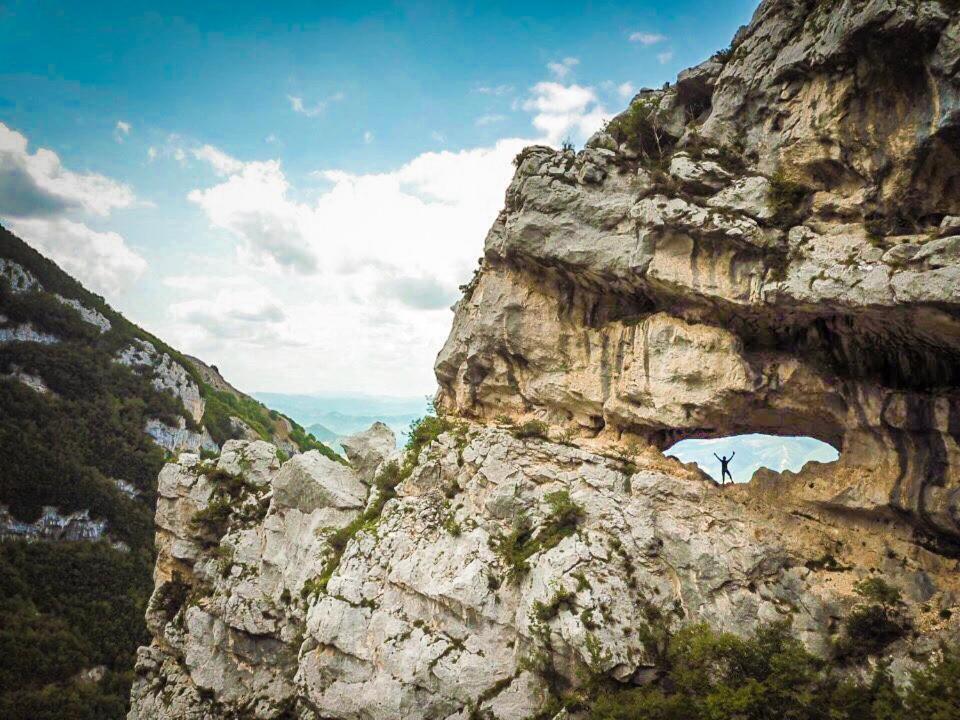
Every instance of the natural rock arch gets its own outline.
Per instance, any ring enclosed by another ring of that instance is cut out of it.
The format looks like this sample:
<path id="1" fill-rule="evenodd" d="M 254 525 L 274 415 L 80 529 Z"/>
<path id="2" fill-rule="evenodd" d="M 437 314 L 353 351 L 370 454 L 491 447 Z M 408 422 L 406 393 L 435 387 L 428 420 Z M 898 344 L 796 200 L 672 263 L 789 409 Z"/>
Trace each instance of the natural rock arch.
<path id="1" fill-rule="evenodd" d="M 950 166 L 960 87 L 954 78 L 957 21 L 943 8 L 844 4 L 840 9 L 773 1 L 762 4 L 750 28 L 739 34 L 728 58 L 717 57 L 681 75 L 676 86 L 640 93 L 631 109 L 590 140 L 582 153 L 533 146 L 520 153 L 506 204 L 488 236 L 481 270 L 457 306 L 453 330 L 436 363 L 440 408 L 478 419 L 539 417 L 565 432 L 620 441 L 638 438 L 660 449 L 679 439 L 749 431 L 809 435 L 843 449 L 834 484 L 809 499 L 826 507 L 904 513 L 920 534 L 947 548 L 960 541 L 960 233 L 960 190 Z M 874 41 L 890 36 L 916 60 L 905 67 Z M 654 126 L 669 149 L 658 157 L 641 138 Z"/>

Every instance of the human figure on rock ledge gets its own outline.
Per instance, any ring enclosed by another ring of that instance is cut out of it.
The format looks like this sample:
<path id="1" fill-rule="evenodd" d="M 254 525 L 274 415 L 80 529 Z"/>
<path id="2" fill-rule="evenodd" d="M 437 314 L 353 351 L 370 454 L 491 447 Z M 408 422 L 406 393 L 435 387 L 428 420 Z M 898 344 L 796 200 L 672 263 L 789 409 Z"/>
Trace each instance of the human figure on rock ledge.
<path id="1" fill-rule="evenodd" d="M 725 478 L 729 477 L 732 484 L 734 481 L 729 470 L 729 463 L 735 455 L 735 452 L 732 452 L 730 458 L 717 456 L 715 452 L 714 455 L 721 464 L 721 485 L 725 484 Z"/>

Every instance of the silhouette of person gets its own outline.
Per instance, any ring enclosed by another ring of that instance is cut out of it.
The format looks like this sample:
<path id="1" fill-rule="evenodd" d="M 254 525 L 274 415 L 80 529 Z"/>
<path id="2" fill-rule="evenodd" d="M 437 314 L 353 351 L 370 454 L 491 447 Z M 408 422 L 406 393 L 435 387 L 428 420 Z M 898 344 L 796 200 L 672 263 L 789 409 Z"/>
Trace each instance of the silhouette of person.
<path id="1" fill-rule="evenodd" d="M 729 476 L 731 484 L 734 482 L 731 474 L 729 470 L 729 463 L 735 455 L 734 451 L 729 458 L 717 456 L 715 452 L 714 455 L 721 464 L 721 484 L 725 484 L 725 478 Z"/>

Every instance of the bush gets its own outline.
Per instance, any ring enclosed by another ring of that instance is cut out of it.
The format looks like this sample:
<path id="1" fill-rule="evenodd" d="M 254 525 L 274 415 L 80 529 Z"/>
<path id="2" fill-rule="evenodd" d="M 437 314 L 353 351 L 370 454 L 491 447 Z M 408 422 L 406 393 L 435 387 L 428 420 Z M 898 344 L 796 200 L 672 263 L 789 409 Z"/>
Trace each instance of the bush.
<path id="1" fill-rule="evenodd" d="M 422 449 L 439 438 L 440 435 L 453 429 L 453 423 L 444 417 L 428 415 L 412 422 L 409 427 L 409 434 L 405 449 L 405 460 L 410 464 L 415 464 Z"/>
<path id="2" fill-rule="evenodd" d="M 941 658 L 936 662 L 911 674 L 911 685 L 905 693 L 903 719 L 908 720 L 954 720 L 960 717 L 960 652 L 957 647 L 943 649 Z"/>
<path id="3" fill-rule="evenodd" d="M 571 500 L 568 491 L 564 490 L 548 494 L 544 497 L 550 507 L 550 511 L 536 534 L 528 516 L 521 514 L 516 517 L 509 533 L 500 536 L 491 540 L 492 547 L 501 557 L 508 566 L 508 574 L 511 579 L 515 579 L 529 572 L 529 558 L 537 553 L 547 551 L 555 547 L 565 538 L 573 534 L 583 517 L 583 509 Z"/>
<path id="4" fill-rule="evenodd" d="M 853 609 L 844 622 L 844 634 L 837 640 L 836 647 L 837 657 L 844 660 L 857 661 L 880 652 L 890 644 L 904 635 L 907 629 L 907 623 L 899 614 L 898 609 L 901 599 L 900 591 L 879 577 L 873 577 L 857 582 L 854 588 L 855 592 L 869 602 Z"/>
<path id="5" fill-rule="evenodd" d="M 806 186 L 788 179 L 782 171 L 777 171 L 770 179 L 770 184 L 767 199 L 773 214 L 773 221 L 782 226 L 793 225 L 801 213 L 802 207 L 810 191 Z"/>
<path id="6" fill-rule="evenodd" d="M 516 438 L 520 439 L 537 438 L 547 440 L 549 439 L 549 427 L 545 422 L 538 420 L 530 420 L 515 428 L 512 433 Z"/>
<path id="7" fill-rule="evenodd" d="M 60 718 L 121 719 L 125 715 L 136 647 L 149 641 L 142 618 L 152 586 L 153 555 L 147 550 L 121 552 L 104 543 L 27 543 L 5 542 L 0 546 L 0 717 L 11 720 L 34 720 L 38 718 Z M 107 678 L 97 685 L 79 686 L 69 680 L 81 670 L 97 665 L 107 666 Z"/>
<path id="8" fill-rule="evenodd" d="M 226 533 L 230 519 L 244 522 L 261 521 L 266 509 L 262 504 L 254 504 L 247 501 L 256 488 L 240 474 L 233 474 L 225 470 L 218 468 L 206 473 L 207 480 L 214 486 L 207 506 L 195 513 L 191 520 L 191 527 L 202 535 L 207 542 L 216 543 Z"/>
<path id="9" fill-rule="evenodd" d="M 877 603 L 886 608 L 892 608 L 901 602 L 901 594 L 899 590 L 889 584 L 880 577 L 871 577 L 855 584 L 854 590 L 857 594 L 866 599 Z"/>
<path id="10" fill-rule="evenodd" d="M 657 116 L 657 108 L 653 100 L 641 98 L 634 101 L 626 111 L 609 123 L 606 129 L 618 142 L 623 143 L 646 159 L 655 163 L 663 164 L 676 140 L 664 131 Z"/>
<path id="11" fill-rule="evenodd" d="M 888 608 L 878 604 L 856 607 L 844 621 L 844 634 L 837 642 L 837 657 L 855 661 L 880 652 L 890 644 L 904 635 L 906 629 L 902 621 L 895 617 Z"/>
<path id="12" fill-rule="evenodd" d="M 727 47 L 716 51 L 712 57 L 712 59 L 720 63 L 725 64 L 732 57 L 734 52 L 732 46 Z"/>
<path id="13" fill-rule="evenodd" d="M 564 704 L 571 710 L 582 710 L 590 720 L 926 720 L 952 720 L 960 715 L 960 658 L 955 651 L 944 651 L 944 657 L 913 674 L 911 687 L 902 693 L 895 687 L 885 664 L 879 664 L 868 682 L 841 677 L 831 665 L 807 652 L 799 641 L 790 634 L 788 623 L 782 622 L 760 627 L 751 638 L 716 633 L 703 624 L 684 628 L 670 638 L 666 655 L 658 665 L 661 675 L 649 686 L 634 688 L 601 679 L 583 693 L 566 697 Z"/>
<path id="14" fill-rule="evenodd" d="M 545 603 L 539 601 L 535 601 L 532 612 L 535 619 L 539 622 L 547 622 L 556 617 L 562 605 L 570 605 L 576 593 L 561 587 L 557 589 L 551 598 Z"/>

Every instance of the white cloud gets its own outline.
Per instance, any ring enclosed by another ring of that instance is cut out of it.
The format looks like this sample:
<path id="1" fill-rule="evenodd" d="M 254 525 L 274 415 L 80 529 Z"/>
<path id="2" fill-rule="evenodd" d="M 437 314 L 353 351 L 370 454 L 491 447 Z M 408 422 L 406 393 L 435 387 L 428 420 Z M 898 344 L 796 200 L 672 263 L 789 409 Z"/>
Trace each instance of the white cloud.
<path id="1" fill-rule="evenodd" d="M 28 150 L 28 142 L 25 136 L 0 122 L 0 215 L 19 218 L 55 216 L 71 210 L 78 210 L 102 216 L 108 215 L 113 209 L 128 207 L 135 203 L 135 195 L 129 186 L 95 173 L 77 173 L 64 168 L 57 154 L 45 148 L 37 149 L 32 155 Z"/>
<path id="2" fill-rule="evenodd" d="M 146 261 L 127 246 L 122 236 L 114 232 L 97 232 L 73 217 L 85 215 L 108 216 L 113 209 L 129 207 L 137 201 L 129 186 L 95 173 L 77 173 L 65 168 L 56 153 L 43 147 L 30 154 L 26 137 L 0 123 L 0 213 L 11 230 L 57 263 L 87 286 L 105 295 L 119 292 L 130 286 L 146 268 Z"/>
<path id="3" fill-rule="evenodd" d="M 217 365 L 244 388 L 263 388 L 271 377 L 272 388 L 303 391 L 364 387 L 370 392 L 428 392 L 433 387 L 432 362 L 450 327 L 449 305 L 458 297 L 458 285 L 467 282 L 482 250 L 482 243 L 503 202 L 503 190 L 513 173 L 512 159 L 530 140 L 509 138 L 489 147 L 458 151 L 428 152 L 389 172 L 358 175 L 337 170 L 318 172 L 330 187 L 313 201 L 301 203 L 278 161 L 245 162 L 242 170 L 209 187 L 196 189 L 191 196 L 213 226 L 226 229 L 237 238 L 241 254 L 211 261 L 209 272 L 220 276 L 219 284 L 202 278 L 179 280 L 182 298 L 171 311 L 165 338 Z M 288 275 L 269 270 L 290 266 L 291 248 L 315 259 L 314 272 L 300 275 L 292 283 Z M 250 231 L 250 216 L 256 217 L 255 228 L 283 228 L 270 243 Z M 259 284 L 249 303 L 237 307 L 228 303 L 231 295 L 242 297 Z M 224 316 L 226 329 L 217 329 L 214 318 Z M 243 354 L 235 352 L 235 342 L 245 342 Z M 244 279 L 228 285 L 228 275 Z M 292 349 L 277 352 L 280 344 Z"/>
<path id="4" fill-rule="evenodd" d="M 194 341 L 207 342 L 221 340 L 255 346 L 300 345 L 295 332 L 289 325 L 286 313 L 278 299 L 255 277 L 248 275 L 225 277 L 221 275 L 199 276 L 182 275 L 165 278 L 163 283 L 184 298 L 170 305 L 169 314 L 182 333 L 192 337 Z"/>
<path id="5" fill-rule="evenodd" d="M 532 88 L 530 98 L 522 104 L 524 110 L 535 113 L 532 121 L 534 126 L 543 133 L 546 141 L 551 144 L 556 144 L 570 136 L 580 139 L 585 138 L 601 127 L 603 122 L 608 116 L 606 109 L 600 104 L 594 89 L 574 84 L 568 85 L 552 82 L 540 82 Z"/>
<path id="6" fill-rule="evenodd" d="M 331 102 L 338 102 L 344 99 L 345 95 L 341 92 L 337 92 L 325 99 L 318 101 L 311 105 L 308 105 L 301 96 L 286 95 L 293 111 L 308 117 L 315 117 L 320 115 L 324 112 Z"/>
<path id="7" fill-rule="evenodd" d="M 411 308 L 423 310 L 432 310 L 450 307 L 456 299 L 458 291 L 458 284 L 451 279 L 445 283 L 430 275 L 417 276 L 386 274 L 378 281 L 377 290 L 381 296 L 387 300 L 395 300 Z"/>
<path id="8" fill-rule="evenodd" d="M 668 38 L 666 36 L 658 33 L 648 32 L 639 32 L 634 32 L 630 34 L 628 41 L 638 43 L 644 46 L 650 46 L 664 41 Z"/>
<path id="9" fill-rule="evenodd" d="M 374 141 L 375 137 L 374 133 L 368 130 L 363 133 L 363 140 L 365 144 L 370 144 Z"/>
<path id="10" fill-rule="evenodd" d="M 475 88 L 475 92 L 481 94 L 495 96 L 502 96 L 507 95 L 513 92 L 514 88 L 512 85 L 504 84 L 493 86 L 480 86 Z"/>
<path id="11" fill-rule="evenodd" d="M 436 142 L 442 144 L 446 143 L 447 139 L 445 135 L 437 131 L 431 131 L 431 138 Z"/>
<path id="12" fill-rule="evenodd" d="M 371 393 L 428 392 L 435 386 L 431 365 L 450 328 L 449 306 L 458 296 L 457 287 L 469 279 L 482 252 L 483 239 L 502 206 L 503 192 L 514 172 L 512 160 L 522 148 L 537 141 L 557 144 L 567 136 L 584 137 L 599 127 L 607 114 L 594 87 L 542 81 L 516 104 L 530 115 L 537 137 L 504 139 L 490 147 L 424 153 L 389 172 L 355 174 L 332 168 L 312 174 L 326 183 L 323 193 L 306 201 L 277 160 L 240 161 L 242 167 L 213 184 L 195 189 L 188 195 L 213 227 L 225 230 L 236 239 L 237 255 L 209 260 L 210 271 L 221 277 L 256 278 L 226 285 L 195 279 L 184 280 L 185 296 L 171 312 L 168 336 L 186 350 L 215 363 L 242 387 L 303 392 L 362 387 Z M 249 306 L 233 307 L 227 300 L 259 284 L 268 295 L 254 294 Z M 226 330 L 215 327 L 215 317 L 228 317 Z M 445 136 L 432 130 L 432 140 L 445 143 Z M 235 352 L 235 342 L 244 342 L 244 353 Z M 301 271 L 294 282 L 285 270 Z M 273 306 L 282 309 L 282 315 L 269 313 Z M 291 349 L 277 352 L 279 344 Z"/>
<path id="13" fill-rule="evenodd" d="M 147 150 L 148 162 L 153 162 L 158 157 L 159 153 L 156 147 L 150 146 Z"/>
<path id="14" fill-rule="evenodd" d="M 54 219 L 36 218 L 10 221 L 11 230 L 37 249 L 54 260 L 67 272 L 98 293 L 109 296 L 129 288 L 147 268 L 146 261 L 128 247 L 122 236 L 115 232 L 97 232 L 81 223 L 62 218 Z"/>
<path id="15" fill-rule="evenodd" d="M 478 117 L 475 121 L 476 126 L 487 126 L 501 122 L 506 119 L 506 116 L 499 114 L 488 114 Z"/>
<path id="16" fill-rule="evenodd" d="M 242 241 L 241 249 L 252 255 L 255 260 L 269 260 L 282 267 L 304 273 L 314 272 L 317 268 L 317 259 L 304 234 L 305 226 L 309 224 L 310 209 L 287 198 L 289 186 L 278 161 L 240 163 L 225 182 L 205 190 L 197 189 L 188 193 L 188 199 L 202 208 L 213 226 L 230 232 Z"/>
<path id="17" fill-rule="evenodd" d="M 617 87 L 617 92 L 620 98 L 625 100 L 632 98 L 636 93 L 636 87 L 628 81 L 621 84 Z"/>
<path id="18" fill-rule="evenodd" d="M 263 140 L 269 144 L 281 144 L 280 140 L 275 134 L 271 133 Z"/>
<path id="19" fill-rule="evenodd" d="M 672 60 L 673 56 L 673 51 L 666 51 L 658 54 L 657 59 L 660 64 L 666 64 Z"/>
<path id="20" fill-rule="evenodd" d="M 211 145 L 207 144 L 191 151 L 196 158 L 209 164 L 217 175 L 226 176 L 239 172 L 243 169 L 243 163 L 215 147 Z"/>
<path id="21" fill-rule="evenodd" d="M 565 78 L 574 67 L 580 63 L 579 59 L 574 57 L 567 57 L 559 62 L 551 62 L 547 64 L 547 68 L 553 75 L 559 79 Z"/>
<path id="22" fill-rule="evenodd" d="M 118 120 L 114 130 L 114 139 L 119 143 L 123 143 L 124 139 L 129 135 L 132 129 L 132 125 L 126 121 Z"/>

